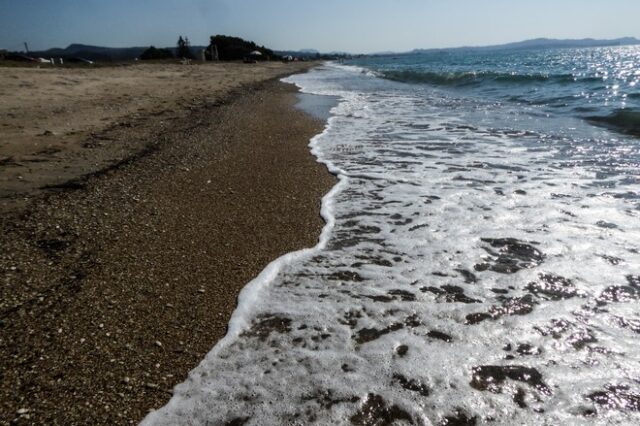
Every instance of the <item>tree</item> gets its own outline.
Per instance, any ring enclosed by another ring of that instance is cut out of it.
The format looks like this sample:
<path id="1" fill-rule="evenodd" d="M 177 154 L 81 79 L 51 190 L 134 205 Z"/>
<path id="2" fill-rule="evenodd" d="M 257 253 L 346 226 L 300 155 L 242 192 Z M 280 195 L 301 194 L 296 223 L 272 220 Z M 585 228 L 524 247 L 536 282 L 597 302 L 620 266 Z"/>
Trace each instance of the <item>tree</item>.
<path id="1" fill-rule="evenodd" d="M 211 36 L 209 48 L 207 50 L 208 59 L 210 59 L 210 53 L 214 45 L 217 49 L 220 60 L 241 60 L 248 56 L 251 52 L 256 51 L 261 52 L 263 60 L 274 59 L 281 59 L 272 50 L 258 45 L 251 41 L 247 41 L 240 38 L 220 35 Z"/>
<path id="2" fill-rule="evenodd" d="M 177 57 L 187 59 L 196 59 L 192 52 L 190 47 L 190 43 L 188 38 L 180 36 L 177 43 Z"/>
<path id="3" fill-rule="evenodd" d="M 152 60 L 169 59 L 173 58 L 173 54 L 170 50 L 165 48 L 161 49 L 156 48 L 153 46 L 151 46 L 141 54 L 140 57 L 141 60 Z"/>

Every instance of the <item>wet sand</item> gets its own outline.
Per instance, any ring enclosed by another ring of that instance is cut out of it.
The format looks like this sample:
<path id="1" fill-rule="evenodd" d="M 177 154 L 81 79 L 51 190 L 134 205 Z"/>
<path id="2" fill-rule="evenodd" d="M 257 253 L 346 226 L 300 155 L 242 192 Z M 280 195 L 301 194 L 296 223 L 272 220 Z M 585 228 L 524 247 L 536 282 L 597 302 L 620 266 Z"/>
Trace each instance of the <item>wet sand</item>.
<path id="1" fill-rule="evenodd" d="M 0 424 L 126 424 L 139 422 L 150 409 L 161 407 L 170 399 L 171 391 L 223 336 L 239 291 L 273 259 L 287 252 L 315 245 L 323 223 L 319 215 L 320 201 L 335 180 L 309 153 L 308 140 L 322 129 L 323 123 L 293 108 L 296 89 L 270 78 L 292 70 L 277 69 L 252 77 L 247 73 L 245 83 L 228 88 L 221 84 L 219 90 L 178 106 L 170 95 L 157 94 L 158 108 L 168 99 L 175 104 L 161 113 L 142 113 L 122 127 L 120 118 L 106 120 L 107 125 L 88 124 L 77 138 L 72 134 L 65 145 L 60 129 L 40 138 L 60 138 L 60 146 L 71 146 L 56 152 L 58 174 L 21 172 L 27 184 L 9 184 L 7 169 L 1 171 L 4 208 L 0 225 L 0 272 L 2 279 L 0 314 L 2 379 L 0 387 Z M 89 166 L 81 159 L 93 157 L 91 153 L 76 158 L 77 142 L 85 139 L 87 132 L 102 136 L 90 138 L 106 145 L 116 140 L 122 149 L 92 148 L 107 154 Z M 0 126 L 5 156 L 20 157 L 21 153 L 6 154 L 8 132 Z"/>

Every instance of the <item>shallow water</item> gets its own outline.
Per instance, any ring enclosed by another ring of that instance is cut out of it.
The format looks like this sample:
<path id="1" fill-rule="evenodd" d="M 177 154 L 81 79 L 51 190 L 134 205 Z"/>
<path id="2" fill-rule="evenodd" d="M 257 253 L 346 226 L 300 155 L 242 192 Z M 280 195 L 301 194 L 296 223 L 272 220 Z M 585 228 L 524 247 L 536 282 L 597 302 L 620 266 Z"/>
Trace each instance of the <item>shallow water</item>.
<path id="1" fill-rule="evenodd" d="M 383 80 L 365 69 L 331 64 L 289 79 L 306 93 L 341 97 L 325 132 L 312 141 L 313 152 L 341 181 L 324 199 L 322 214 L 328 222 L 317 248 L 290 254 L 270 265 L 243 293 L 228 335 L 180 387 L 169 404 L 146 419 L 145 424 L 357 424 L 456 424 L 638 424 L 640 420 L 640 316 L 637 309 L 640 296 L 640 147 L 638 139 L 610 132 L 581 120 L 541 112 L 536 108 L 481 99 L 427 85 L 411 85 Z"/>
<path id="2" fill-rule="evenodd" d="M 326 122 L 331 116 L 331 111 L 339 103 L 339 98 L 335 96 L 325 96 L 306 93 L 297 93 L 297 100 L 295 107 L 303 111 L 319 120 Z"/>

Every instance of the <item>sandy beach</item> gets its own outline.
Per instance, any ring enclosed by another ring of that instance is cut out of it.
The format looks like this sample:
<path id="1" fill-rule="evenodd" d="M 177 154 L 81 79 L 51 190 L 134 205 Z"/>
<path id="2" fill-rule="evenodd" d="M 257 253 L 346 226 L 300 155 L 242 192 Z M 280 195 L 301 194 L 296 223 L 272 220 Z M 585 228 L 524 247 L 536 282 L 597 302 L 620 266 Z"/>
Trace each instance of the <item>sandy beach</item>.
<path id="1" fill-rule="evenodd" d="M 147 138 L 162 129 L 171 129 L 173 121 L 186 116 L 194 109 L 216 105 L 220 100 L 246 85 L 305 69 L 309 64 L 287 64 L 268 62 L 249 67 L 241 63 L 228 63 L 220 65 L 139 64 L 135 65 L 91 68 L 53 68 L 49 66 L 38 68 L 12 68 L 0 67 L 0 186 L 0 208 L 10 207 L 31 196 L 34 190 L 58 186 L 84 175 L 99 171 L 144 150 Z"/>
<path id="2" fill-rule="evenodd" d="M 278 77 L 307 69 L 310 64 L 271 64 L 261 65 L 227 64 L 193 66 L 145 65 L 91 69 L 38 69 L 0 68 L 0 206 L 0 271 L 3 289 L 0 296 L 1 424 L 134 424 L 170 399 L 171 391 L 224 335 L 239 291 L 271 261 L 285 253 L 315 244 L 323 224 L 319 214 L 320 200 L 335 180 L 310 154 L 307 141 L 322 130 L 324 124 L 294 108 L 296 88 L 278 81 Z"/>

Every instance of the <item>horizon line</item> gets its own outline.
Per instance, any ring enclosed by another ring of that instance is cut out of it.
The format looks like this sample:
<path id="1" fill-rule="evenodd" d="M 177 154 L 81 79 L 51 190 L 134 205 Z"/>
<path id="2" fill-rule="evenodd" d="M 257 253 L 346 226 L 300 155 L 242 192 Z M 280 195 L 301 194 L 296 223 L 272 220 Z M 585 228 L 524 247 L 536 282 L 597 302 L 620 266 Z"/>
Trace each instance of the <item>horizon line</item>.
<path id="1" fill-rule="evenodd" d="M 441 47 L 417 47 L 406 50 L 390 50 L 363 52 L 353 52 L 336 49 L 327 51 L 323 51 L 313 48 L 275 48 L 264 46 L 275 51 L 297 52 L 310 51 L 315 51 L 321 54 L 332 53 L 338 53 L 354 55 L 396 54 L 409 53 L 422 50 L 441 50 L 488 48 L 539 40 L 558 41 L 585 41 L 590 40 L 603 42 L 627 39 L 633 39 L 640 43 L 640 38 L 636 36 L 623 36 L 612 38 L 596 38 L 592 37 L 572 38 L 558 38 L 542 36 L 515 41 L 511 41 L 495 44 L 469 45 L 465 45 Z M 154 44 L 146 45 L 138 45 L 118 46 L 99 44 L 87 44 L 80 42 L 71 42 L 65 47 L 61 47 L 55 46 L 44 49 L 29 50 L 33 52 L 44 52 L 55 49 L 59 49 L 63 50 L 71 46 L 76 45 L 114 49 L 124 49 L 156 47 Z M 197 43 L 192 45 L 194 47 L 203 47 L 207 45 Z M 170 48 L 174 46 L 157 46 L 161 48 Z M 248 40 L 259 44 L 261 43 L 254 40 Z M 9 49 L 0 48 L 0 49 L 10 51 Z M 230 36 L 234 38 L 240 36 Z M 24 43 L 28 44 L 28 41 Z"/>

